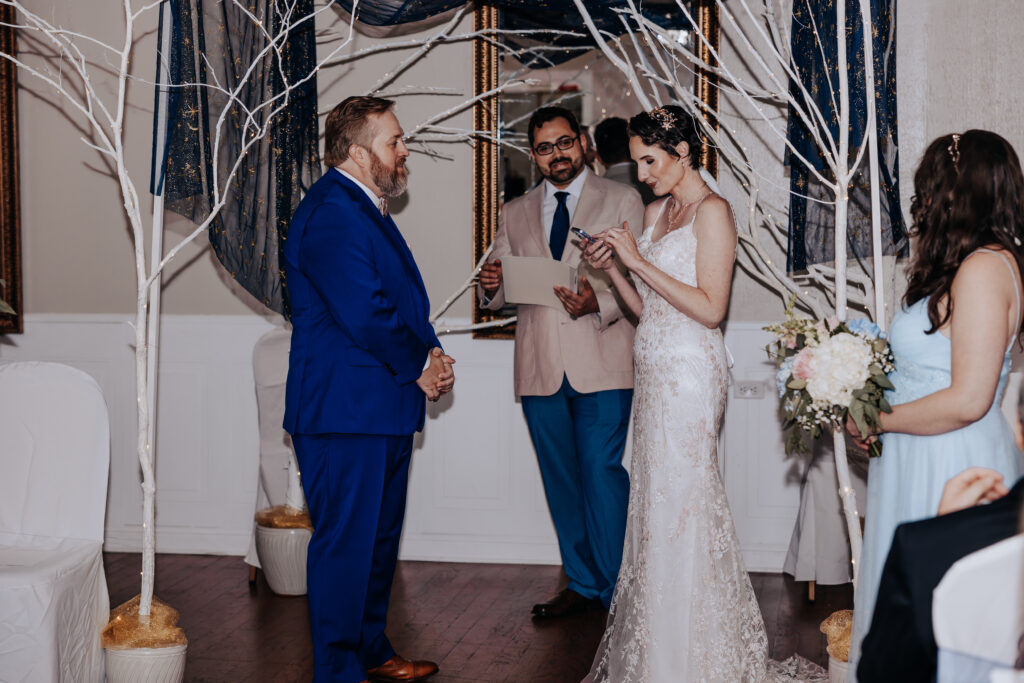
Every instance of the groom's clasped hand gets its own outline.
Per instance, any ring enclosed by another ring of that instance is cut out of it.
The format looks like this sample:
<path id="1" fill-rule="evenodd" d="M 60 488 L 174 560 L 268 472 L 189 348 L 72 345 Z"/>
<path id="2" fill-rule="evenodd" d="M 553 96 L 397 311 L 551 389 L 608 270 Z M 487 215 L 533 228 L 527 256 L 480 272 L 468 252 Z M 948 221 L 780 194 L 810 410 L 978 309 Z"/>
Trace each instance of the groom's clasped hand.
<path id="1" fill-rule="evenodd" d="M 455 363 L 455 359 L 444 353 L 440 347 L 436 347 L 430 350 L 429 362 L 416 383 L 430 401 L 437 401 L 443 395 L 450 392 L 453 388 L 455 379 L 453 370 L 451 366 Z"/>

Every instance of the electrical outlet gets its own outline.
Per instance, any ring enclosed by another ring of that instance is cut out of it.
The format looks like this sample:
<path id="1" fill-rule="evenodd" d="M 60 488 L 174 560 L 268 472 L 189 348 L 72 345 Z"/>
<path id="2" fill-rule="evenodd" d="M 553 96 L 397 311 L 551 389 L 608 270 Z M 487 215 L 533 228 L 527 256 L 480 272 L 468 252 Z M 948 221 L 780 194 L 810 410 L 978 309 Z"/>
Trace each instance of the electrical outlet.
<path id="1" fill-rule="evenodd" d="M 765 382 L 752 380 L 737 380 L 733 386 L 733 393 L 735 398 L 742 399 L 761 399 L 765 397 Z"/>

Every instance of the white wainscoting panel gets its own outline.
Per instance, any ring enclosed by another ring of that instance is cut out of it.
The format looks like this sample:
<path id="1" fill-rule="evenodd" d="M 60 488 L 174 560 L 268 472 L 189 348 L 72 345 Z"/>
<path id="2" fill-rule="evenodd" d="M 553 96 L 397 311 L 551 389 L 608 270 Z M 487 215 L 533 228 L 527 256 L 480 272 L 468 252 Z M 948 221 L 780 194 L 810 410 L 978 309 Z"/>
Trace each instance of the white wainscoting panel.
<path id="1" fill-rule="evenodd" d="M 447 351 L 456 358 L 456 390 L 436 404 L 429 404 L 427 424 L 414 453 L 402 554 L 404 559 L 539 563 L 559 563 L 559 556 L 535 458 L 523 417 L 512 391 L 512 341 L 474 340 L 468 335 L 453 335 L 443 339 Z M 254 342 L 273 325 L 261 316 L 163 316 L 157 447 L 157 542 L 159 551 L 242 555 L 248 547 L 257 481 L 258 439 L 251 359 Z M 761 394 L 739 399 L 732 386 L 723 429 L 721 456 L 726 488 L 749 569 L 759 571 L 780 571 L 798 505 L 799 475 L 797 463 L 783 458 L 773 371 L 763 349 L 768 340 L 759 323 L 732 323 L 725 336 L 735 360 L 732 376 L 746 388 L 761 382 Z M 106 548 L 117 552 L 140 549 L 141 494 L 139 470 L 135 454 L 135 408 L 133 335 L 126 315 L 26 315 L 25 334 L 0 337 L 0 360 L 50 360 L 77 366 L 97 379 L 105 394 L 111 414 L 112 453 Z"/>
<path id="2" fill-rule="evenodd" d="M 157 519 L 157 550 L 165 552 L 244 555 L 248 545 L 254 506 L 258 459 L 258 439 L 251 353 L 256 339 L 273 326 L 260 316 L 163 316 L 156 452 Z M 0 361 L 33 360 L 61 362 L 82 369 L 94 377 L 104 392 L 111 419 L 111 460 L 106 525 L 106 549 L 112 551 L 138 551 L 141 547 L 141 474 L 136 455 L 136 398 L 134 380 L 134 335 L 127 315 L 26 315 L 24 334 L 0 337 Z"/>

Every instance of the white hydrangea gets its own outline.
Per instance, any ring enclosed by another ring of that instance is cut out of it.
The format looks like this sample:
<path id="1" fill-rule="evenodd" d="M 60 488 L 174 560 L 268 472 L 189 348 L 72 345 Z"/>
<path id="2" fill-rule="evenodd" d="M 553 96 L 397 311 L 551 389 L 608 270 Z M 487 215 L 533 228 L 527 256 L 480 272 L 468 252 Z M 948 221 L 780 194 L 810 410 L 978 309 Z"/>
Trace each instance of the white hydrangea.
<path id="1" fill-rule="evenodd" d="M 814 355 L 810 362 L 811 377 L 807 381 L 806 389 L 815 402 L 848 407 L 852 400 L 852 392 L 863 387 L 870 375 L 868 368 L 872 361 L 872 351 L 867 341 L 861 337 L 847 333 L 840 333 L 825 339 L 815 348 Z"/>

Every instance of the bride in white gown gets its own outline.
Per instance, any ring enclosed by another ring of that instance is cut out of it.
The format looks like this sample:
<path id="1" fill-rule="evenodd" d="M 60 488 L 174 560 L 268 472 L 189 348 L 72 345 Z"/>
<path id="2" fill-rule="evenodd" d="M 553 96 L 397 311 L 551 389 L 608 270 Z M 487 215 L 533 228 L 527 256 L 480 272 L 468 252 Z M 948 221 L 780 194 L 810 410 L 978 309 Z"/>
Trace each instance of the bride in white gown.
<path id="1" fill-rule="evenodd" d="M 803 661 L 788 661 L 786 666 L 767 660 L 767 640 L 763 621 L 742 557 L 718 468 L 717 445 L 728 382 L 726 353 L 720 326 L 727 310 L 737 238 L 729 203 L 710 189 L 697 168 L 700 138 L 690 114 L 672 105 L 635 115 L 630 122 L 630 149 L 640 180 L 649 184 L 657 195 L 670 195 L 648 207 L 643 234 L 635 242 L 627 226 L 608 229 L 585 249 L 588 262 L 607 271 L 623 300 L 639 319 L 634 345 L 635 380 L 634 427 L 629 508 L 623 558 L 605 632 L 586 683 L 679 683 L 817 679 L 824 673 Z M 614 259 L 631 272 L 635 287 L 614 265 Z"/>

